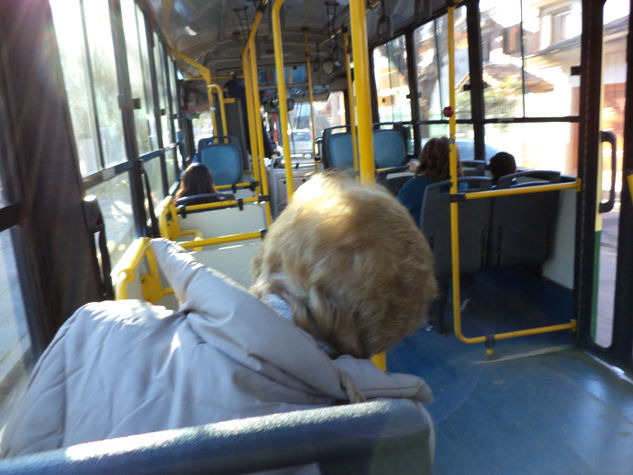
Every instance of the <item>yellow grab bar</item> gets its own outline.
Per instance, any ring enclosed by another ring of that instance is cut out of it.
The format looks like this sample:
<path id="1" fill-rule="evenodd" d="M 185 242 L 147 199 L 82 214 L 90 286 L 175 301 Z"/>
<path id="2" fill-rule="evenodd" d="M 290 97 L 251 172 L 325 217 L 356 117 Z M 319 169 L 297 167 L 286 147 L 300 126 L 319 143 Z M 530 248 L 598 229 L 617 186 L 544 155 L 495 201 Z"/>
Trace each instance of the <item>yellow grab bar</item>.
<path id="1" fill-rule="evenodd" d="M 308 82 L 310 109 L 312 140 L 312 149 L 313 153 L 315 172 L 318 172 L 316 137 L 314 110 L 313 90 L 311 68 L 310 54 L 308 47 L 308 28 L 304 26 L 304 44 L 306 60 L 306 67 Z"/>
<path id="2" fill-rule="evenodd" d="M 555 184 L 541 185 L 537 185 L 526 187 L 495 190 L 472 192 L 471 193 L 465 192 L 463 197 L 467 200 L 478 199 L 492 197 L 527 194 L 568 189 L 575 189 L 580 192 L 581 183 L 581 179 L 577 177 L 574 182 Z"/>
<path id="3" fill-rule="evenodd" d="M 258 231 L 258 232 L 243 233 L 239 234 L 227 235 L 218 237 L 202 239 L 194 241 L 190 241 L 179 243 L 183 248 L 188 249 L 220 244 L 249 240 L 254 239 L 258 239 L 262 237 L 262 232 Z"/>

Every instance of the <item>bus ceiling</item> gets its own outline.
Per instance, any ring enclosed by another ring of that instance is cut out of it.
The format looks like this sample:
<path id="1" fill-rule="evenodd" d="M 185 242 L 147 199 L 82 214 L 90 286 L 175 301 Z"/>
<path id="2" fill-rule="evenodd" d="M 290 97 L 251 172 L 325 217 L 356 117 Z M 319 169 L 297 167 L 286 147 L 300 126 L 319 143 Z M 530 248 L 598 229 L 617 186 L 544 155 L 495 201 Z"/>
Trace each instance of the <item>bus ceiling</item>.
<path id="1" fill-rule="evenodd" d="M 269 7 L 277 0 L 232 1 L 222 0 L 147 0 L 145 4 L 151 12 L 155 21 L 171 48 L 204 65 L 222 82 L 230 77 L 230 73 L 241 71 L 240 53 L 244 45 L 254 17 L 258 8 L 266 8 L 257 36 L 258 63 L 261 68 L 274 67 L 273 38 Z M 284 58 L 287 66 L 305 64 L 305 47 L 304 30 L 308 31 L 308 46 L 313 66 L 313 80 L 315 84 L 329 84 L 335 76 L 344 75 L 342 32 L 349 23 L 349 0 L 285 0 L 281 12 Z M 370 44 L 383 43 L 413 24 L 420 24 L 444 10 L 452 2 L 448 0 L 369 0 L 367 12 L 367 33 Z M 187 79 L 199 76 L 198 70 L 179 59 L 177 65 Z"/>

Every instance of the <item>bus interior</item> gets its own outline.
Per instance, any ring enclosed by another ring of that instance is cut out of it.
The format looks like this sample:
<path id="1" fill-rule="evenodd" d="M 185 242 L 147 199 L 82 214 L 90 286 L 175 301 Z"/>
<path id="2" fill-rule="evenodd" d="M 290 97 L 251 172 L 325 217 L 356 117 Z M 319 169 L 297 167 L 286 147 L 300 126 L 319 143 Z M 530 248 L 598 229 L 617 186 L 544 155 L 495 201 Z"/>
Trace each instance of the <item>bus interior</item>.
<path id="1" fill-rule="evenodd" d="M 2 306 L 0 428 L 24 392 L 33 366 L 64 321 L 85 303 L 98 300 L 136 298 L 177 310 L 178 302 L 153 258 L 149 239 L 161 237 L 178 242 L 198 260 L 248 288 L 250 263 L 267 231 L 300 185 L 327 168 L 344 170 L 362 182 L 383 184 L 393 195 L 413 175 L 408 165 L 431 137 L 447 136 L 452 140 L 451 179 L 426 190 L 419 227 L 432 246 L 441 295 L 430 309 L 428 323 L 373 361 L 387 371 L 420 375 L 431 387 L 435 401 L 428 406 L 437 436 L 432 470 L 438 473 L 513 473 L 626 474 L 633 468 L 633 109 L 631 1 L 623 0 L 242 0 L 0 0 L 0 302 Z M 375 444 L 394 435 L 383 427 L 408 430 L 406 407 L 374 404 L 367 422 L 344 410 L 320 426 L 318 413 L 285 420 L 274 414 L 259 427 L 282 427 L 288 432 L 244 439 L 213 429 L 167 435 L 162 449 L 141 436 L 117 446 L 98 445 L 0 461 L 0 473 L 55 471 L 138 473 L 144 470 L 234 473 L 291 467 L 299 463 L 318 462 L 323 473 L 417 473 L 405 461 L 415 464 L 414 434 L 406 434 L 407 448 Z M 198 161 L 212 170 L 221 197 L 217 200 L 172 199 L 184 169 Z M 514 154 L 518 171 L 492 185 L 489 159 L 500 150 Z M 358 422 L 356 435 L 344 432 Z"/>

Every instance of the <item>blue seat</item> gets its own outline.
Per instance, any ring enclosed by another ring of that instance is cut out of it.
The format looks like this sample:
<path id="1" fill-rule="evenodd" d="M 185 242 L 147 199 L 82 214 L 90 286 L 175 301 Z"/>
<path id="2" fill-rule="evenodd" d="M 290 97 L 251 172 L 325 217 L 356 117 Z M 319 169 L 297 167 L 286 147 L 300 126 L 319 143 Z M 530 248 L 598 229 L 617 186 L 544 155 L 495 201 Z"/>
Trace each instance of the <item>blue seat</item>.
<path id="1" fill-rule="evenodd" d="M 230 136 L 215 136 L 210 138 L 200 139 L 198 146 L 198 152 L 201 162 L 210 169 L 216 186 L 227 185 L 234 185 L 240 181 L 242 174 L 242 163 L 241 148 L 237 138 Z"/>
<path id="2" fill-rule="evenodd" d="M 405 164 L 407 160 L 407 153 L 403 133 L 401 129 L 397 128 L 374 130 L 373 135 L 374 157 L 376 169 L 388 168 L 401 166 Z"/>
<path id="3" fill-rule="evenodd" d="M 433 251 L 434 257 L 435 273 L 439 281 L 448 283 L 451 273 L 451 241 L 450 218 L 450 180 L 430 184 L 425 190 L 419 224 L 420 229 L 427 239 Z M 471 275 L 483 270 L 486 263 L 488 238 L 491 208 L 491 201 L 487 198 L 459 202 L 459 241 L 460 275 Z M 458 183 L 468 183 L 468 192 L 490 190 L 492 183 L 491 179 L 487 177 L 471 177 L 459 177 Z"/>
<path id="4" fill-rule="evenodd" d="M 222 422 L 201 426 L 88 443 L 33 455 L 11 458 L 0 461 L 0 474 L 18 473 L 23 474 L 57 473 L 76 474 L 115 473 L 119 475 L 146 473 L 191 473 L 222 474 L 284 469 L 309 464 L 317 464 L 320 473 L 432 473 L 432 421 L 409 400 L 386 400 L 291 412 Z"/>
<path id="5" fill-rule="evenodd" d="M 397 123 L 374 124 L 373 139 L 375 169 L 381 169 L 400 166 L 405 164 L 408 158 L 406 144 L 406 132 L 403 126 Z M 354 168 L 352 140 L 348 126 L 336 126 L 324 130 L 322 141 L 322 152 L 324 167 L 342 170 L 350 170 Z M 388 125 L 391 128 L 380 128 Z M 340 129 L 345 131 L 333 132 Z"/>
<path id="6" fill-rule="evenodd" d="M 558 211 L 559 190 L 537 193 L 494 197 L 492 202 L 490 238 L 488 256 L 488 269 L 511 268 L 525 266 L 541 266 L 551 254 Z M 558 183 L 560 179 L 560 173 L 555 171 L 546 171 L 535 170 L 516 173 L 499 178 L 496 189 L 513 188 Z"/>

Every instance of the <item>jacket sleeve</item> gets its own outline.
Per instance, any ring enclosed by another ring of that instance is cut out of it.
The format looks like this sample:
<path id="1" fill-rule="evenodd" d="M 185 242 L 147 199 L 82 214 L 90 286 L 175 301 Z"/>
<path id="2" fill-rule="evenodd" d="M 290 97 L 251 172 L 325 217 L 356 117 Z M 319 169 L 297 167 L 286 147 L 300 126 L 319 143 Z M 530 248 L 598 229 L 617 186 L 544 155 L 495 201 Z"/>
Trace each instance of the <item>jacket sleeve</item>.
<path id="1" fill-rule="evenodd" d="M 66 360 L 64 348 L 66 336 L 71 326 L 78 316 L 79 311 L 64 323 L 33 369 L 25 394 L 21 397 L 11 413 L 0 444 L 0 455 L 5 458 L 59 448 L 63 445 L 66 402 L 65 388 L 66 380 L 65 374 Z"/>

